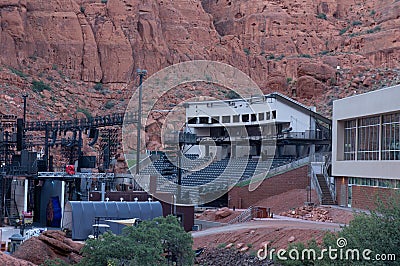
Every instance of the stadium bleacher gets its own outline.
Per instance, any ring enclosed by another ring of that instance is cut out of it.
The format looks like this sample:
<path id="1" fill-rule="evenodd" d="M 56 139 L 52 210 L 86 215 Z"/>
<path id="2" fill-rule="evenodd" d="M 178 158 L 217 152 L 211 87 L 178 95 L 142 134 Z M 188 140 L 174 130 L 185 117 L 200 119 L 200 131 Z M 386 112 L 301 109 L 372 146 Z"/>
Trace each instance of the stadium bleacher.
<path id="1" fill-rule="evenodd" d="M 232 184 L 232 180 L 241 181 L 253 177 L 254 174 L 262 173 L 270 165 L 270 170 L 290 163 L 294 160 L 290 157 L 282 157 L 272 158 L 265 161 L 257 159 L 239 158 L 229 158 L 216 161 L 211 161 L 210 157 L 201 158 L 196 154 L 186 154 L 182 161 L 182 186 L 198 186 L 213 182 L 224 184 Z M 154 161 L 153 164 L 147 167 L 141 171 L 141 174 L 155 175 L 161 178 L 165 178 L 177 184 L 177 167 L 169 161 L 166 156 L 161 156 L 159 159 Z"/>

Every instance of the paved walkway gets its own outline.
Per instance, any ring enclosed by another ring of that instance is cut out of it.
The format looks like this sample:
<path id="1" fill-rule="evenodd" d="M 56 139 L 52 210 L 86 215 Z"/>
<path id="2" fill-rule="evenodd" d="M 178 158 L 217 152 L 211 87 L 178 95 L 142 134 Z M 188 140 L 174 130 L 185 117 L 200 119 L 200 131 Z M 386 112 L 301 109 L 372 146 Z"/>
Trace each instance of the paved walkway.
<path id="1" fill-rule="evenodd" d="M 243 223 L 239 223 L 235 224 L 216 227 L 208 229 L 202 231 L 192 232 L 192 235 L 194 238 L 199 237 L 216 234 L 227 232 L 250 229 L 265 228 L 271 228 L 292 229 L 312 229 L 334 231 L 340 231 L 342 224 L 310 221 L 291 218 L 280 216 L 278 216 L 272 219 L 267 218 L 265 219 L 259 219 L 254 221 Z"/>

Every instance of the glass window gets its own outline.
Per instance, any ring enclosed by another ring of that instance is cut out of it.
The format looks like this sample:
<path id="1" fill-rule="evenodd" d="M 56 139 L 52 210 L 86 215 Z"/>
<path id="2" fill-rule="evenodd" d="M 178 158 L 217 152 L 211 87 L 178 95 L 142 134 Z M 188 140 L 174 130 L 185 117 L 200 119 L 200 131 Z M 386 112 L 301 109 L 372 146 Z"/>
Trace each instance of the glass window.
<path id="1" fill-rule="evenodd" d="M 276 110 L 275 110 L 273 111 L 272 112 L 272 119 L 276 119 L 277 115 L 276 117 Z"/>
<path id="2" fill-rule="evenodd" d="M 197 118 L 195 117 L 188 117 L 188 124 L 197 124 Z"/>
<path id="3" fill-rule="evenodd" d="M 230 116 L 222 116 L 222 122 L 225 123 L 230 123 Z"/>
<path id="4" fill-rule="evenodd" d="M 263 121 L 264 119 L 264 113 L 259 113 L 258 116 L 259 121 Z"/>
<path id="5" fill-rule="evenodd" d="M 400 160 L 400 113 L 385 115 L 382 118 L 382 127 L 381 131 L 382 149 L 381 160 Z"/>
<path id="6" fill-rule="evenodd" d="M 249 114 L 243 114 L 242 117 L 242 122 L 249 122 Z"/>
<path id="7" fill-rule="evenodd" d="M 355 152 L 356 146 L 355 148 L 356 140 L 356 120 L 352 120 L 348 121 L 345 121 L 344 136 L 344 160 L 355 160 Z"/>
<path id="8" fill-rule="evenodd" d="M 358 120 L 358 147 L 357 160 L 379 160 L 379 133 L 380 119 L 378 115 L 373 117 L 362 118 Z"/>
<path id="9" fill-rule="evenodd" d="M 209 122 L 209 117 L 200 117 L 199 119 L 199 123 L 202 124 L 208 124 Z"/>
<path id="10" fill-rule="evenodd" d="M 213 116 L 211 119 L 212 122 L 210 123 L 214 124 L 219 123 L 219 116 Z"/>
<path id="11" fill-rule="evenodd" d="M 266 112 L 266 120 L 270 120 L 270 112 Z"/>
<path id="12" fill-rule="evenodd" d="M 257 117 L 256 114 L 251 114 L 251 120 L 252 122 L 257 121 Z"/>
<path id="13" fill-rule="evenodd" d="M 233 115 L 233 122 L 235 123 L 239 122 L 239 115 Z"/>

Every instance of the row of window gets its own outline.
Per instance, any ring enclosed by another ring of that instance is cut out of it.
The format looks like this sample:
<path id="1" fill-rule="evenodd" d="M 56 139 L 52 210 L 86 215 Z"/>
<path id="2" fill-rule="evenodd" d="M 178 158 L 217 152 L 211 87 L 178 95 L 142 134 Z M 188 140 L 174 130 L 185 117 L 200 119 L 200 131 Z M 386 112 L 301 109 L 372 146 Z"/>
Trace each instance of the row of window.
<path id="1" fill-rule="evenodd" d="M 350 180 L 348 181 L 349 185 L 369 186 L 374 187 L 394 188 L 396 188 L 400 189 L 400 180 L 385 179 L 371 178 L 365 178 L 353 177 L 348 179 Z"/>
<path id="2" fill-rule="evenodd" d="M 396 113 L 380 116 L 375 116 L 345 121 L 344 130 L 344 160 L 379 160 L 379 155 L 381 156 L 380 160 L 400 160 L 400 113 Z"/>
<path id="3" fill-rule="evenodd" d="M 254 114 L 255 113 L 251 114 L 231 115 L 223 116 L 201 117 L 189 117 L 188 120 L 188 124 L 217 124 L 221 122 L 224 123 L 232 123 L 247 122 L 266 121 L 276 119 L 276 110 L 274 110 L 270 112 L 262 112 Z"/>

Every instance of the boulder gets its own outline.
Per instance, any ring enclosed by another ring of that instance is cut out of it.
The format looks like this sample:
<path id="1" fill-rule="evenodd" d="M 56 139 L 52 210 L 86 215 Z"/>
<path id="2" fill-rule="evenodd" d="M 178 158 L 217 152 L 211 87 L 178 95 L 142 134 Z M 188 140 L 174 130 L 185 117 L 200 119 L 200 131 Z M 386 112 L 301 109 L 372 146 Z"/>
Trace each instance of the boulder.
<path id="1" fill-rule="evenodd" d="M 226 207 L 225 207 L 223 208 L 222 208 L 215 212 L 216 218 L 219 219 L 227 217 L 233 213 L 233 211 Z"/>

